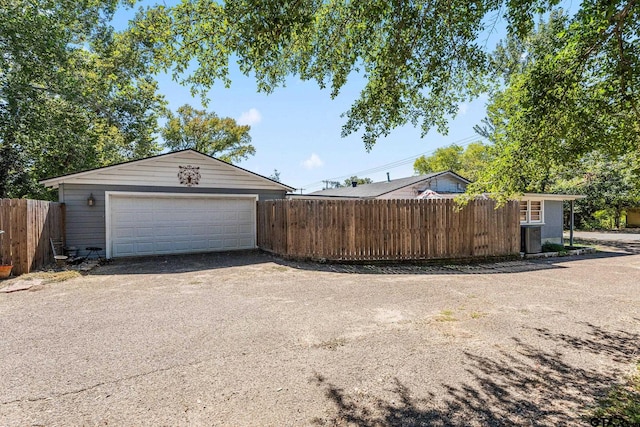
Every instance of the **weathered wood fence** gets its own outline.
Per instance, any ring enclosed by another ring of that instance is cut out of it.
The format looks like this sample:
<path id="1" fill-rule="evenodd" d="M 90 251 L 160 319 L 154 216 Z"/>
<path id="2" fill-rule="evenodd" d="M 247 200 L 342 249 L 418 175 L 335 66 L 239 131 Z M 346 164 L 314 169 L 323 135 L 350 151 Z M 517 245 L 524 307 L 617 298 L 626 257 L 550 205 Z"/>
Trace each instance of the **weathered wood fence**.
<path id="1" fill-rule="evenodd" d="M 258 202 L 257 217 L 257 238 L 259 248 L 289 257 L 346 261 L 391 260 L 418 260 L 516 255 L 520 249 L 520 231 L 518 202 L 510 202 L 498 208 L 493 200 L 474 200 L 459 210 L 453 199 L 435 200 L 282 200 Z"/>
<path id="2" fill-rule="evenodd" d="M 35 200 L 19 199 L 0 199 L 0 230 L 4 230 L 4 234 L 0 235 L 0 263 L 3 259 L 9 261 L 13 264 L 12 274 L 17 275 L 27 273 L 48 264 L 54 261 L 49 238 L 58 239 L 64 237 L 65 216 L 64 205 L 59 203 Z"/>

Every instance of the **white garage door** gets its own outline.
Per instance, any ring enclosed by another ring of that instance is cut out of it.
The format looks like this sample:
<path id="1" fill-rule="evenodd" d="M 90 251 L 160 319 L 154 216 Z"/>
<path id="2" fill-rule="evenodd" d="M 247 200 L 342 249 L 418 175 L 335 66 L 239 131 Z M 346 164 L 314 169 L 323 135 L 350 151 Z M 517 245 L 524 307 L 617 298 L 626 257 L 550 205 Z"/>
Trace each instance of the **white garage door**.
<path id="1" fill-rule="evenodd" d="M 116 257 L 164 254 L 174 254 L 255 248 L 255 198 L 225 198 L 170 196 L 164 197 L 152 196 L 127 196 L 111 194 L 109 198 L 110 219 L 108 228 L 110 252 L 107 256 Z"/>

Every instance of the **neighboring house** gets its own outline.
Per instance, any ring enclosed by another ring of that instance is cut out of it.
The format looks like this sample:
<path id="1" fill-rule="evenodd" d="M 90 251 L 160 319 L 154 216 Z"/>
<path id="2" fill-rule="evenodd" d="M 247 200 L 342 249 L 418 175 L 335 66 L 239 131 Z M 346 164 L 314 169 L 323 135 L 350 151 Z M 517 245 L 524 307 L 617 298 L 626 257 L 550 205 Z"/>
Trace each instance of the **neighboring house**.
<path id="1" fill-rule="evenodd" d="M 76 247 L 84 254 L 87 247 L 98 247 L 100 255 L 110 258 L 132 256 L 187 253 L 256 248 L 256 200 L 282 199 L 294 189 L 275 181 L 193 150 L 184 150 L 134 161 L 48 179 L 41 181 L 45 186 L 59 189 L 59 201 L 66 204 L 66 245 Z"/>
<path id="2" fill-rule="evenodd" d="M 640 227 L 640 208 L 630 208 L 626 210 L 626 227 Z"/>
<path id="3" fill-rule="evenodd" d="M 358 199 L 381 199 L 452 198 L 464 192 L 470 181 L 451 171 L 385 181 L 376 183 L 322 190 L 305 195 L 289 195 L 288 197 L 298 199 L 335 199 L 339 198 Z M 543 194 L 526 193 L 520 200 L 520 222 L 523 227 L 539 226 L 542 245 L 546 242 L 563 244 L 564 206 L 564 201 L 572 201 L 585 197 L 573 195 Z"/>
<path id="4" fill-rule="evenodd" d="M 564 212 L 564 201 L 573 201 L 586 197 L 579 195 L 549 194 L 534 193 L 525 193 L 520 200 L 520 221 L 522 226 L 541 226 L 541 241 L 543 245 L 546 242 L 558 244 L 563 244 Z"/>
<path id="5" fill-rule="evenodd" d="M 426 190 L 432 190 L 444 197 L 453 197 L 464 192 L 470 181 L 451 171 L 445 171 L 430 174 L 390 180 L 368 184 L 360 184 L 355 186 L 321 190 L 302 196 L 302 198 L 310 198 L 303 196 L 312 196 L 311 198 L 332 198 L 337 197 L 371 199 L 414 199 Z"/>

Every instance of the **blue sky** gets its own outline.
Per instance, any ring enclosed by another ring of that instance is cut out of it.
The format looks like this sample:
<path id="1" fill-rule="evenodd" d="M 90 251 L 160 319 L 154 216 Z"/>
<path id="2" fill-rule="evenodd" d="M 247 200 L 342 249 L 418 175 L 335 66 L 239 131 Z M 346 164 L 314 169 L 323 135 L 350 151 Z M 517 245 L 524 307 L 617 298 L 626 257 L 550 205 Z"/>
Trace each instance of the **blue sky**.
<path id="1" fill-rule="evenodd" d="M 351 79 L 336 99 L 330 100 L 329 90 L 321 90 L 315 82 L 304 82 L 292 77 L 286 86 L 269 95 L 257 92 L 255 81 L 232 69 L 232 85 L 228 90 L 220 83 L 209 92 L 210 102 L 206 109 L 221 116 L 234 118 L 242 123 L 251 125 L 251 138 L 257 154 L 237 165 L 268 177 L 276 168 L 280 173 L 281 181 L 306 193 L 321 189 L 323 185 L 321 181 L 329 179 L 342 181 L 352 175 L 371 178 L 375 181 L 385 180 L 388 171 L 392 179 L 414 175 L 413 160 L 421 154 L 433 152 L 436 148 L 455 143 L 463 145 L 481 139 L 472 129 L 485 115 L 486 97 L 460 105 L 457 117 L 450 122 L 448 135 L 444 136 L 432 130 L 424 138 L 420 138 L 420 130 L 409 126 L 395 129 L 388 137 L 380 139 L 370 152 L 366 151 L 360 135 L 353 134 L 346 138 L 341 137 L 341 128 L 346 119 L 340 117 L 357 97 L 365 82 L 360 78 Z M 174 111 L 183 104 L 188 104 L 202 109 L 200 99 L 192 97 L 188 88 L 180 85 L 168 74 L 157 75 L 161 91 Z M 121 30 L 136 10 L 119 10 L 113 25 Z M 487 45 L 495 44 L 504 34 L 504 28 L 485 35 Z M 141 5 L 151 5 L 154 1 L 144 1 Z M 371 169 L 376 171 L 361 174 Z"/>
<path id="2" fill-rule="evenodd" d="M 384 168 L 376 173 L 358 174 L 377 181 L 386 179 L 386 171 L 395 179 L 413 175 L 413 160 L 417 155 L 457 141 L 471 142 L 480 138 L 474 134 L 472 127 L 484 117 L 486 99 L 481 99 L 461 106 L 458 116 L 451 124 L 449 134 L 445 137 L 432 130 L 425 138 L 420 138 L 420 130 L 409 126 L 396 129 L 386 138 L 380 139 L 370 152 L 366 151 L 360 135 L 353 134 L 346 138 L 341 138 L 341 127 L 346 119 L 340 117 L 357 97 L 361 88 L 362 80 L 350 81 L 337 99 L 331 100 L 328 90 L 320 90 L 314 82 L 304 82 L 292 78 L 286 87 L 277 89 L 270 95 L 257 93 L 255 81 L 234 72 L 231 89 L 225 89 L 221 84 L 209 93 L 210 102 L 207 109 L 221 116 L 233 117 L 241 123 L 251 125 L 252 142 L 256 149 L 256 154 L 238 165 L 268 177 L 277 168 L 283 183 L 307 192 L 322 189 L 322 180 L 332 179 L 344 181 L 344 177 L 402 160 L 407 160 L 400 166 Z M 159 79 L 160 89 L 169 102 L 169 107 L 173 110 L 186 103 L 201 108 L 200 99 L 191 97 L 189 89 L 173 82 L 170 76 L 160 75 Z"/>

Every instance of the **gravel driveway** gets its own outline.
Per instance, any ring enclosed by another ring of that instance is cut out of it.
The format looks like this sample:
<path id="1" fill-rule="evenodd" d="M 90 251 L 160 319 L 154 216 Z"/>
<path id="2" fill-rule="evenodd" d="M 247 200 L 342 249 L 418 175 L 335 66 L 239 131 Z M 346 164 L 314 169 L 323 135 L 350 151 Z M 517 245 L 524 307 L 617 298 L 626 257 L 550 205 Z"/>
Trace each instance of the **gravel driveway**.
<path id="1" fill-rule="evenodd" d="M 0 295 L 0 425 L 417 425 L 591 425 L 580 417 L 595 398 L 632 369 L 640 357 L 640 255 L 604 253 L 580 257 L 466 266 L 412 267 L 333 266 L 286 262 L 258 252 L 120 261 L 98 268 L 87 276 L 26 291 Z"/>

